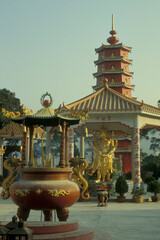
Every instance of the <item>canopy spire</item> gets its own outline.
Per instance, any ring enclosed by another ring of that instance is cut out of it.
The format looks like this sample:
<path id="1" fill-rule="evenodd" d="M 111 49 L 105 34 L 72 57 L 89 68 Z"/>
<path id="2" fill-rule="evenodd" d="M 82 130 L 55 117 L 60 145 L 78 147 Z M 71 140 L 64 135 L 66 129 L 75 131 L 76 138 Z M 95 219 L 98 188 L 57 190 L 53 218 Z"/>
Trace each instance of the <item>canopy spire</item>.
<path id="1" fill-rule="evenodd" d="M 112 31 L 114 31 L 114 14 L 112 14 Z"/>
<path id="2" fill-rule="evenodd" d="M 113 36 L 117 34 L 117 33 L 114 28 L 114 14 L 112 14 L 112 31 L 111 29 L 110 33 L 112 36 L 107 39 L 107 42 L 113 45 L 115 45 L 118 41 L 119 43 L 119 39 L 115 36 Z"/>

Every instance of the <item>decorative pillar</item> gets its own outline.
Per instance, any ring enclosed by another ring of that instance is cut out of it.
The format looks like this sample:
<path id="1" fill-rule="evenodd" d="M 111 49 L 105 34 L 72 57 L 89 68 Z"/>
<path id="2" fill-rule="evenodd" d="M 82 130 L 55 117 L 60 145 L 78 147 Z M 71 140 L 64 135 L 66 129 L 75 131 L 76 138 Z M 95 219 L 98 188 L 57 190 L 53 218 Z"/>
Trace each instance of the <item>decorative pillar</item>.
<path id="1" fill-rule="evenodd" d="M 68 127 L 66 127 L 66 134 L 65 139 L 66 137 L 65 142 L 65 146 L 66 144 L 65 148 L 66 152 L 65 153 L 65 166 L 68 167 L 69 167 L 69 153 L 68 149 L 69 145 L 68 139 L 69 131 Z"/>
<path id="2" fill-rule="evenodd" d="M 29 151 L 30 141 L 29 134 L 29 130 L 27 127 L 27 148 L 26 159 L 26 163 L 27 167 L 29 163 Z"/>
<path id="3" fill-rule="evenodd" d="M 74 157 L 74 130 L 71 126 L 68 131 L 68 149 L 69 153 L 68 151 L 69 155 L 68 153 L 69 159 L 70 159 Z"/>
<path id="4" fill-rule="evenodd" d="M 22 168 L 26 166 L 26 162 L 27 152 L 27 130 L 25 125 L 23 125 L 23 130 L 22 145 L 22 157 L 21 166 Z"/>
<path id="5" fill-rule="evenodd" d="M 3 175 L 3 139 L 0 139 L 0 150 L 1 148 L 2 152 L 0 152 L 0 175 L 4 176 Z"/>
<path id="6" fill-rule="evenodd" d="M 30 135 L 30 143 L 29 150 L 30 148 L 29 157 L 29 167 L 34 167 L 33 158 L 33 139 L 34 127 L 32 126 L 29 127 Z"/>
<path id="7" fill-rule="evenodd" d="M 141 180 L 140 167 L 140 129 L 138 125 L 138 118 L 136 118 L 135 121 L 135 127 L 133 129 L 133 158 L 134 179 L 134 187 L 140 187 Z"/>
<path id="8" fill-rule="evenodd" d="M 47 130 L 46 139 L 46 165 L 48 168 L 51 158 L 50 160 L 51 156 L 51 140 L 50 127 L 46 127 L 48 128 L 45 130 Z"/>
<path id="9" fill-rule="evenodd" d="M 65 166 L 65 142 L 66 128 L 66 122 L 63 122 L 62 130 L 61 137 L 61 148 L 60 157 L 60 161 L 59 166 L 62 168 L 66 167 Z"/>
<path id="10" fill-rule="evenodd" d="M 83 159 L 84 157 L 84 138 L 83 134 L 80 138 L 80 155 Z"/>

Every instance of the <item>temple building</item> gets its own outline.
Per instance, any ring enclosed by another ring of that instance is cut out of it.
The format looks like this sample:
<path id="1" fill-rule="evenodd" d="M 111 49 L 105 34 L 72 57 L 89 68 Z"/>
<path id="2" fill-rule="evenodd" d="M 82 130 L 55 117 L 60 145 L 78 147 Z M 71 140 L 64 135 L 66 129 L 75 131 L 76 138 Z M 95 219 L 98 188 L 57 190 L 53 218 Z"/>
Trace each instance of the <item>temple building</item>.
<path id="1" fill-rule="evenodd" d="M 115 157 L 123 156 L 122 157 L 123 172 L 127 173 L 131 171 L 134 181 L 134 185 L 137 186 L 140 184 L 141 180 L 140 168 L 141 164 L 140 159 L 140 133 L 142 129 L 149 129 L 155 127 L 160 127 L 160 109 L 136 100 L 132 95 L 132 91 L 135 87 L 131 83 L 131 78 L 134 72 L 130 72 L 129 67 L 133 60 L 128 59 L 128 55 L 132 48 L 124 45 L 123 43 L 119 43 L 119 39 L 115 35 L 117 33 L 114 28 L 114 20 L 112 15 L 112 29 L 110 32 L 111 36 L 107 40 L 108 44 L 103 44 L 94 50 L 98 53 L 98 59 L 94 62 L 97 66 L 97 72 L 92 75 L 96 78 L 96 83 L 93 87 L 94 91 L 92 94 L 65 106 L 70 111 L 88 111 L 89 117 L 86 122 L 79 125 L 74 129 L 75 132 L 80 135 L 81 139 L 80 143 L 81 156 L 84 156 L 84 132 L 87 127 L 89 133 L 95 130 L 105 129 L 109 137 L 118 141 L 118 147 L 115 153 Z M 69 145 L 70 157 L 73 157 L 73 130 L 69 130 L 69 139 L 70 143 Z"/>

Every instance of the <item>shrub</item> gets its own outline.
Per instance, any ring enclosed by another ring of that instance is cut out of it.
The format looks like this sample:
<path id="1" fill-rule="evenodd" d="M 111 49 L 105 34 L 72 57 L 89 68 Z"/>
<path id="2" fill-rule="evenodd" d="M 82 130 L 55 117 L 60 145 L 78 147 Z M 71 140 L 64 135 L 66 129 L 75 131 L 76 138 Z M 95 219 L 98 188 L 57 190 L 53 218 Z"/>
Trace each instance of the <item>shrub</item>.
<path id="1" fill-rule="evenodd" d="M 122 195 L 123 197 L 124 193 L 128 192 L 128 185 L 126 179 L 125 180 L 124 176 L 121 176 L 117 179 L 115 187 L 116 191 L 116 193 L 118 193 L 121 197 Z"/>
<path id="2" fill-rule="evenodd" d="M 144 182 L 147 184 L 152 181 L 157 180 L 152 176 L 148 176 L 150 177 L 145 178 Z"/>
<path id="3" fill-rule="evenodd" d="M 160 182 L 157 180 L 152 180 L 154 181 L 150 181 L 148 184 L 147 191 L 154 193 L 155 197 L 157 194 L 158 193 L 160 193 Z"/>

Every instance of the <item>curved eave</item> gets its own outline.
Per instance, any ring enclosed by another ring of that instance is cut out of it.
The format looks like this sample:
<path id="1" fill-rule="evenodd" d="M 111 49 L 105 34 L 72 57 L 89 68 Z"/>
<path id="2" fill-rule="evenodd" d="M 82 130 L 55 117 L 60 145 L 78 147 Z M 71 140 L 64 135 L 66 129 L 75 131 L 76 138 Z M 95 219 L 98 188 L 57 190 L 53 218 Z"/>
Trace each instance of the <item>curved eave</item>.
<path id="1" fill-rule="evenodd" d="M 141 107 L 141 112 L 142 114 L 151 115 L 155 116 L 160 117 L 160 109 L 150 105 L 146 104 L 142 104 Z"/>
<path id="2" fill-rule="evenodd" d="M 123 87 L 131 89 L 134 89 L 135 87 L 135 85 L 128 85 L 125 83 L 113 83 L 115 84 L 111 83 L 108 83 L 108 85 L 110 88 L 119 87 Z M 97 90 L 103 87 L 103 84 L 99 84 L 99 85 L 92 86 L 93 89 L 96 90 Z"/>
<path id="3" fill-rule="evenodd" d="M 132 77 L 134 73 L 132 72 L 125 71 L 124 69 L 119 69 L 121 70 L 105 70 L 100 72 L 94 73 L 93 74 L 94 77 L 98 77 L 103 75 L 106 74 L 124 74 L 128 76 Z"/>
<path id="4" fill-rule="evenodd" d="M 55 115 L 55 116 L 42 117 L 34 116 L 26 116 L 22 118 L 15 118 L 11 119 L 12 121 L 17 123 L 26 125 L 27 126 L 37 126 L 35 125 L 42 126 L 40 125 L 47 126 L 51 126 L 55 127 L 64 122 L 65 122 L 69 125 L 79 124 L 80 118 L 71 118 L 63 117 L 59 115 Z"/>
<path id="5" fill-rule="evenodd" d="M 135 85 L 128 85 L 124 83 L 119 83 L 111 84 L 113 83 L 108 83 L 108 86 L 113 88 L 116 87 L 122 87 L 130 89 L 134 89 L 135 87 Z"/>
<path id="6" fill-rule="evenodd" d="M 98 60 L 94 61 L 95 65 L 97 65 L 101 64 L 105 62 L 113 62 L 118 61 L 125 62 L 131 64 L 132 64 L 133 61 L 125 58 L 123 57 L 119 57 L 115 58 L 117 57 L 111 58 L 113 57 L 107 57 L 109 58 L 105 57 L 107 58 L 102 58 Z"/>
<path id="7" fill-rule="evenodd" d="M 105 49 L 110 49 L 121 48 L 128 51 L 129 53 L 132 49 L 132 47 L 128 47 L 124 45 L 121 43 L 113 45 L 106 44 L 102 44 L 100 47 L 95 49 L 96 53 L 98 53 Z"/>

